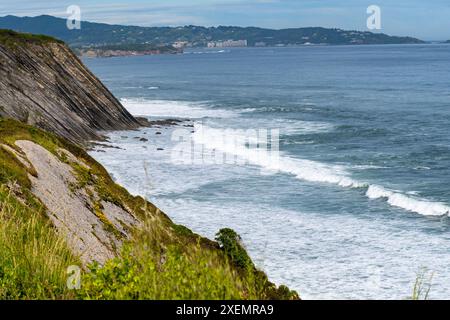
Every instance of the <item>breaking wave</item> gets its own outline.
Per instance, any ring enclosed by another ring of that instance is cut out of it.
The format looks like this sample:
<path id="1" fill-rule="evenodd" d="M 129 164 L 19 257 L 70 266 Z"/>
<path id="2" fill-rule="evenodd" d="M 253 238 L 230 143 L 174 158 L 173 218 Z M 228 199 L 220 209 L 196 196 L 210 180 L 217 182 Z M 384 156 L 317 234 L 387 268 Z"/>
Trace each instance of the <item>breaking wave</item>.
<path id="1" fill-rule="evenodd" d="M 450 214 L 450 207 L 443 203 L 430 201 L 425 199 L 410 196 L 398 191 L 392 191 L 380 186 L 358 181 L 352 178 L 346 167 L 326 164 L 315 161 L 289 157 L 273 150 L 263 150 L 255 148 L 250 148 L 244 143 L 236 146 L 236 141 L 244 141 L 241 136 L 234 139 L 224 139 L 224 130 L 212 128 L 204 126 L 197 126 L 193 138 L 194 143 L 202 145 L 206 148 L 212 150 L 218 150 L 222 152 L 236 156 L 250 164 L 259 166 L 268 171 L 289 174 L 294 176 L 298 179 L 313 182 L 333 184 L 346 188 L 351 188 L 366 189 L 365 195 L 370 199 L 385 199 L 388 204 L 394 207 L 398 207 L 408 211 L 428 216 L 441 216 Z M 230 131 L 225 134 L 229 137 Z"/>

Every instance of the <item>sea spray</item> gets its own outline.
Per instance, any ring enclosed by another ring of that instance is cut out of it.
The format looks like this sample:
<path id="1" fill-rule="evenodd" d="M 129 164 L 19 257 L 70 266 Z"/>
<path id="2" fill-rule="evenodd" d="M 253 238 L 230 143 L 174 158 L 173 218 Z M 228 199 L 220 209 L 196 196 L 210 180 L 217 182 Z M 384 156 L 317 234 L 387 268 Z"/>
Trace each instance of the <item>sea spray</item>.
<path id="1" fill-rule="evenodd" d="M 293 175 L 298 179 L 313 182 L 333 184 L 346 188 L 367 188 L 366 195 L 369 199 L 385 199 L 390 205 L 423 215 L 438 216 L 449 215 L 450 207 L 442 203 L 408 196 L 402 193 L 388 190 L 383 187 L 352 179 L 346 167 L 334 165 L 330 165 L 314 161 L 290 157 L 281 155 L 279 150 L 273 153 L 264 149 L 249 148 L 246 142 L 255 143 L 254 139 L 257 135 L 252 131 L 247 131 L 247 136 L 243 135 L 243 131 L 218 129 L 196 124 L 196 131 L 192 136 L 193 146 L 190 139 L 187 146 L 197 150 L 193 155 L 204 155 L 213 150 L 216 155 L 215 159 L 232 159 L 232 163 L 241 165 L 248 164 L 261 166 L 264 172 L 279 172 Z M 214 165 L 222 163 L 214 161 Z M 203 159 L 210 159 L 208 156 Z"/>
<path id="2" fill-rule="evenodd" d="M 167 117 L 187 119 L 218 118 L 227 118 L 235 116 L 235 113 L 229 110 L 219 109 L 211 109 L 206 107 L 205 103 L 199 102 L 176 101 L 164 100 L 153 100 L 138 98 L 122 98 L 120 101 L 131 114 L 138 116 Z"/>

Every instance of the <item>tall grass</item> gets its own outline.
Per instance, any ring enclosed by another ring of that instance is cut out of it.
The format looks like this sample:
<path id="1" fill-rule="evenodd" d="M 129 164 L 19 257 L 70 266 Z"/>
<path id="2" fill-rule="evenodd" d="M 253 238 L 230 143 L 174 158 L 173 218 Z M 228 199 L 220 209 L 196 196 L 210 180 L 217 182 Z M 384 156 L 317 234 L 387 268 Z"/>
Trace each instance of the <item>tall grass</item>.
<path id="1" fill-rule="evenodd" d="M 412 295 L 410 300 L 427 300 L 429 299 L 429 295 L 432 287 L 432 281 L 434 276 L 434 272 L 430 272 L 425 268 L 421 268 L 417 273 Z"/>
<path id="2" fill-rule="evenodd" d="M 90 272 L 83 276 L 79 297 L 83 299 L 131 299 L 176 300 L 182 299 L 195 300 L 210 299 L 214 300 L 233 299 L 256 299 L 260 298 L 255 288 L 255 278 L 242 276 L 227 261 L 221 251 L 206 249 L 198 244 L 188 243 L 182 246 L 173 244 L 165 248 L 157 244 L 155 237 L 161 230 L 154 224 L 148 221 L 143 228 L 136 232 L 134 240 L 124 245 L 121 257 L 110 260 L 102 268 L 97 264 L 90 265 Z"/>
<path id="3" fill-rule="evenodd" d="M 11 195 L 6 187 L 0 185 L 0 299 L 59 299 L 70 298 L 72 294 L 66 290 L 66 270 L 69 265 L 80 264 L 78 260 L 71 252 L 62 238 L 39 211 L 28 207 Z"/>
<path id="4" fill-rule="evenodd" d="M 29 175 L 37 175 L 34 171 L 21 164 L 11 152 L 0 147 L 0 299 L 217 299 L 291 299 L 299 296 L 284 286 L 277 287 L 268 281 L 267 276 L 255 268 L 240 242 L 240 238 L 232 230 L 224 229 L 218 234 L 219 244 L 195 234 L 187 228 L 173 223 L 169 217 L 143 198 L 130 195 L 124 188 L 114 183 L 105 169 L 81 149 L 51 134 L 15 121 L 0 118 L 0 144 L 6 144 L 15 149 L 15 140 L 30 140 L 42 146 L 65 162 L 68 160 L 58 154 L 58 148 L 64 148 L 86 163 L 90 169 L 70 163 L 79 181 L 79 188 L 90 186 L 94 188 L 101 200 L 113 203 L 127 211 L 131 211 L 143 222 L 142 227 L 136 228 L 133 239 L 124 244 L 121 256 L 109 261 L 103 266 L 93 264 L 83 276 L 80 291 L 70 291 L 66 290 L 67 267 L 81 264 L 49 221 L 44 207 L 32 193 Z M 11 188 L 15 194 L 8 193 Z"/>

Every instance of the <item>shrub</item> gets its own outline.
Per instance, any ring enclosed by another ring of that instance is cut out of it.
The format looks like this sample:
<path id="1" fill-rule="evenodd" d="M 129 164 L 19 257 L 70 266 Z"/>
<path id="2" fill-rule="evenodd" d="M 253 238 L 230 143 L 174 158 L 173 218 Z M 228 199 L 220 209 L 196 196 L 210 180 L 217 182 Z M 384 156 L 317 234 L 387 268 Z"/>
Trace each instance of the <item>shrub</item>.
<path id="1" fill-rule="evenodd" d="M 227 228 L 220 230 L 216 235 L 216 240 L 220 245 L 225 252 L 236 265 L 243 269 L 255 268 L 251 260 L 242 244 L 242 239 L 234 230 Z"/>
<path id="2" fill-rule="evenodd" d="M 249 283 L 242 279 L 221 254 L 221 252 L 206 249 L 199 244 L 173 244 L 165 248 L 155 245 L 154 235 L 159 233 L 148 222 L 143 230 L 139 231 L 133 241 L 129 242 L 123 246 L 121 257 L 110 260 L 102 268 L 97 264 L 90 265 L 90 272 L 84 275 L 82 279 L 82 287 L 78 298 L 85 299 L 131 299 L 172 300 L 186 299 L 191 300 L 211 300 L 257 298 L 249 287 Z"/>

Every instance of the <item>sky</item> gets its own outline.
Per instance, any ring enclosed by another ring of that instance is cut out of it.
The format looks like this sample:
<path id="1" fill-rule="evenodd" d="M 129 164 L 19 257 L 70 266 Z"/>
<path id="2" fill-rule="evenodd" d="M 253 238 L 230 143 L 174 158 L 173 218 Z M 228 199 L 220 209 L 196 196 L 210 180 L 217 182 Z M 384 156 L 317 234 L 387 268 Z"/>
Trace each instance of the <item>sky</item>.
<path id="1" fill-rule="evenodd" d="M 44 14 L 67 17 L 66 8 L 71 5 L 78 5 L 81 9 L 81 20 L 107 23 L 146 26 L 177 26 L 190 25 L 215 26 L 222 25 L 266 27 L 275 29 L 312 26 L 333 27 L 354 30 L 367 30 L 367 8 L 371 5 L 378 5 L 381 10 L 381 32 L 393 35 L 417 37 L 424 40 L 450 40 L 450 0 L 260 0 L 95 0 L 33 0 L 0 0 L 0 15 L 34 16 Z"/>

